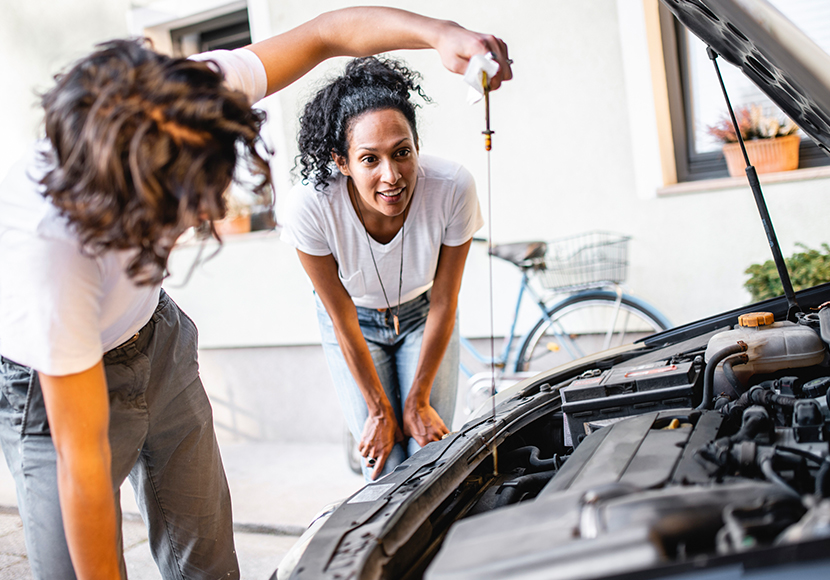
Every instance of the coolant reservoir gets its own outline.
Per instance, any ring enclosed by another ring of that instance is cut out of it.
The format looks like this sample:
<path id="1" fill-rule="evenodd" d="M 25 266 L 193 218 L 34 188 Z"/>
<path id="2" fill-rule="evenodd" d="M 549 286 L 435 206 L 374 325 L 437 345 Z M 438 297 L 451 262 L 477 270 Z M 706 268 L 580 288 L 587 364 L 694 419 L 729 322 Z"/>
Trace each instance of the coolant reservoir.
<path id="1" fill-rule="evenodd" d="M 739 327 L 734 329 L 716 334 L 709 340 L 705 354 L 706 363 L 719 351 L 740 341 L 746 342 L 749 361 L 746 365 L 735 365 L 733 369 L 737 378 L 743 384 L 751 375 L 770 373 L 783 369 L 805 367 L 821 363 L 825 357 L 824 344 L 816 331 L 806 326 L 787 321 L 774 322 L 773 313 L 765 312 L 743 314 L 739 319 Z M 723 375 L 720 365 L 715 380 L 716 386 Z"/>

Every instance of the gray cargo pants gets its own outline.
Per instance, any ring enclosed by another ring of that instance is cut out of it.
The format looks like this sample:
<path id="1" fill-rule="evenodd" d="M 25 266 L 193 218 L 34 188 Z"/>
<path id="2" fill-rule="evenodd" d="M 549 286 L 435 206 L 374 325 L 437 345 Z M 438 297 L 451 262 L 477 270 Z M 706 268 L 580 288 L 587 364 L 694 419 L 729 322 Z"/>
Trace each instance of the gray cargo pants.
<path id="1" fill-rule="evenodd" d="M 212 410 L 198 374 L 196 326 L 163 291 L 156 312 L 135 339 L 105 354 L 104 361 L 110 397 L 110 441 L 112 453 L 112 475 L 119 527 L 118 549 L 121 553 L 119 488 L 128 475 L 148 531 L 151 550 L 164 579 L 199 579 L 240 578 L 234 545 L 229 491 L 213 429 Z M 51 439 L 37 373 L 0 356 L 0 443 L 16 483 L 19 510 L 23 521 L 29 562 L 35 579 L 75 579 L 65 539 L 58 497 L 55 450 Z M 126 578 L 122 556 L 122 578 Z"/>

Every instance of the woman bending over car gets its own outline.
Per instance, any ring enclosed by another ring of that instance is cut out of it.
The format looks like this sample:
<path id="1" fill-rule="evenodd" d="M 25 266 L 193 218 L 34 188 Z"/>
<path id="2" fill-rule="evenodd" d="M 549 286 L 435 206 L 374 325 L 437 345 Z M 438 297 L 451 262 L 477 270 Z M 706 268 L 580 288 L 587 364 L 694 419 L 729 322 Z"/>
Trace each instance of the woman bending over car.
<path id="1" fill-rule="evenodd" d="M 368 481 L 390 472 L 419 448 L 446 435 L 454 413 L 459 366 L 457 302 L 465 262 L 474 232 L 483 224 L 472 175 L 454 162 L 420 155 L 413 92 L 426 99 L 417 82 L 419 76 L 396 61 L 368 57 L 353 60 L 342 75 L 320 90 L 304 109 L 299 138 L 301 173 L 305 181 L 293 189 L 284 221 L 283 240 L 294 246 L 315 288 L 323 347 L 345 418 L 364 458 L 363 473 Z"/>

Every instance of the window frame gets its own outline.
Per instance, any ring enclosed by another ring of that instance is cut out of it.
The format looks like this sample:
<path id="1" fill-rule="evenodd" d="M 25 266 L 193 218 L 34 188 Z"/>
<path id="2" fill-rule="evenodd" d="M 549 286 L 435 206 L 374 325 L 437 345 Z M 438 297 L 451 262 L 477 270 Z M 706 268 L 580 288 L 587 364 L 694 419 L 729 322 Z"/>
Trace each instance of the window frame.
<path id="1" fill-rule="evenodd" d="M 663 53 L 666 76 L 667 92 L 676 170 L 677 183 L 729 177 L 725 160 L 721 152 L 715 151 L 698 153 L 694 152 L 694 128 L 692 124 L 691 104 L 692 100 L 690 71 L 686 42 L 681 42 L 685 29 L 668 8 L 659 3 L 659 15 Z M 808 137 L 802 137 L 799 151 L 799 169 L 830 165 L 830 157 L 826 154 Z"/>
<path id="2" fill-rule="evenodd" d="M 225 49 L 229 50 L 251 44 L 252 40 L 249 17 L 247 7 L 232 12 L 185 26 L 170 29 L 169 33 L 175 57 L 186 57 L 211 50 Z"/>

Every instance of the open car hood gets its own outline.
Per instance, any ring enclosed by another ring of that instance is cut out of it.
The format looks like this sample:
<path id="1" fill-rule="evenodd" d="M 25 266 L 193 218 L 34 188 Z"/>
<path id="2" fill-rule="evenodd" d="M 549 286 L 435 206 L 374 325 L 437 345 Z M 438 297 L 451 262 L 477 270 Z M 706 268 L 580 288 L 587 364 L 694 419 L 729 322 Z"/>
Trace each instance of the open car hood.
<path id="1" fill-rule="evenodd" d="M 721 57 L 738 67 L 807 134 L 826 152 L 830 154 L 830 56 L 765 0 L 662 0 L 684 26 L 715 50 Z"/>

